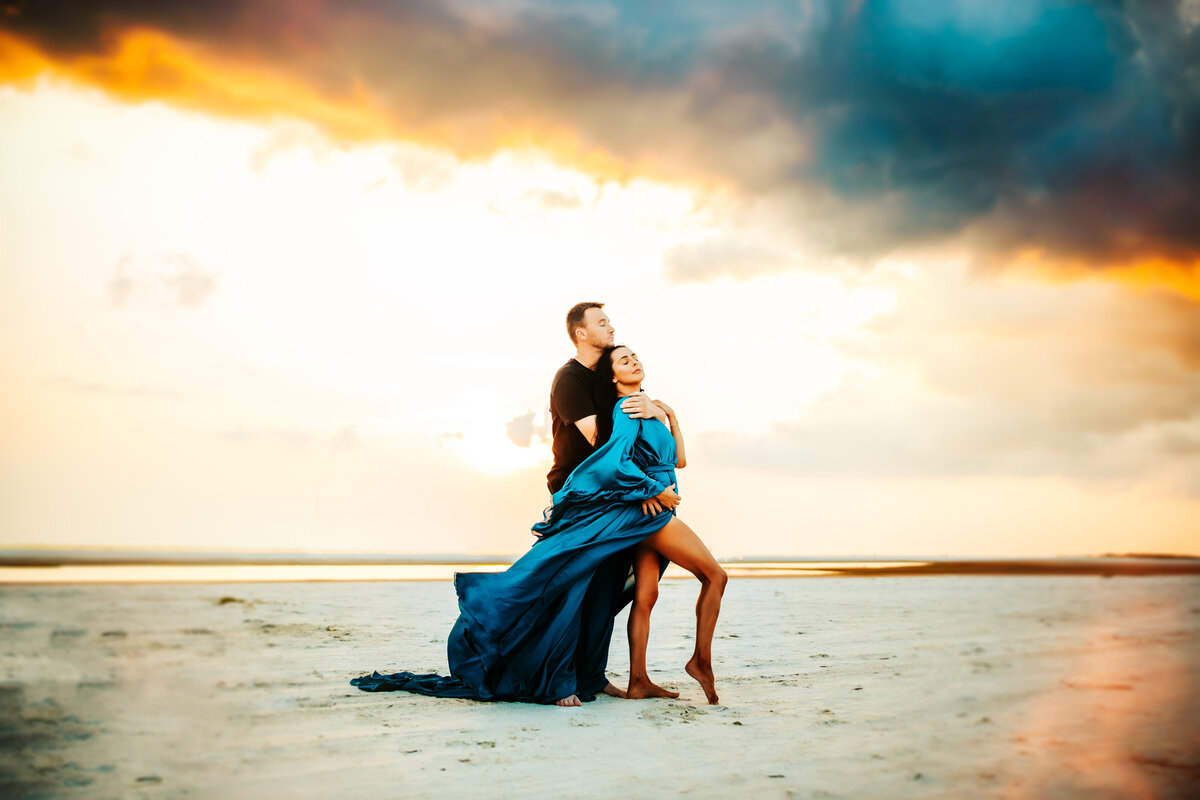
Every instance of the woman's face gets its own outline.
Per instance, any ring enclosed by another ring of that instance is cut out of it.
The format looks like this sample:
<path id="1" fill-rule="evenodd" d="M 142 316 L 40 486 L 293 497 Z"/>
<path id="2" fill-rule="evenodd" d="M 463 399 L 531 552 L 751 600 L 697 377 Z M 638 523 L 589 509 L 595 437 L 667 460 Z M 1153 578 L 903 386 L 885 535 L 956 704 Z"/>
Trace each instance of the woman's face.
<path id="1" fill-rule="evenodd" d="M 617 383 L 627 385 L 639 385 L 644 378 L 644 372 L 638 356 L 626 347 L 619 347 L 611 353 L 614 377 Z"/>

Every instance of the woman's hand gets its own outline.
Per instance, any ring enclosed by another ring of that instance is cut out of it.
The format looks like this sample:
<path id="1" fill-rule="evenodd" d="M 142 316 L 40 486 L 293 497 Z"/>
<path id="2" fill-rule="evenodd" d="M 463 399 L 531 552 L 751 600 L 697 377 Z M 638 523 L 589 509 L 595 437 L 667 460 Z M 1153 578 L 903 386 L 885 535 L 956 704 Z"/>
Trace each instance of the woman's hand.
<path id="1" fill-rule="evenodd" d="M 653 402 L 666 414 L 669 419 L 674 417 L 675 413 L 672 408 L 661 400 L 654 400 Z"/>
<path id="2" fill-rule="evenodd" d="M 649 514 L 654 516 L 661 511 L 666 510 L 673 510 L 678 506 L 682 498 L 675 491 L 676 485 L 672 484 L 671 486 L 665 489 L 655 497 L 642 502 L 643 515 Z"/>

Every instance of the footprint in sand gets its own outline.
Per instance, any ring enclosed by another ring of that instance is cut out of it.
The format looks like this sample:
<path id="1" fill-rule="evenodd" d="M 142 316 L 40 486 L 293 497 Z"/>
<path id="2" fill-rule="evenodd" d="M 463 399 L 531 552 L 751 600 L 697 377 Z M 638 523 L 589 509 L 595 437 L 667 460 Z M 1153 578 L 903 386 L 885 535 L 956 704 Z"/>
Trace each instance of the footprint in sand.
<path id="1" fill-rule="evenodd" d="M 657 726 L 663 726 L 674 723 L 689 723 L 708 713 L 707 709 L 681 704 L 666 704 L 643 710 L 639 716 L 643 719 L 652 722 Z"/>

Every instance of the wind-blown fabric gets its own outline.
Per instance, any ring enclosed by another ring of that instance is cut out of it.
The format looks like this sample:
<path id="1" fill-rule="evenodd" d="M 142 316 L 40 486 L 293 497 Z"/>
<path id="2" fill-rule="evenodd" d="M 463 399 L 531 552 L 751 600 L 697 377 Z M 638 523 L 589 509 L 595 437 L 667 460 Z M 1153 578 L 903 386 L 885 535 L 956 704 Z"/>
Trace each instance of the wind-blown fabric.
<path id="1" fill-rule="evenodd" d="M 590 701 L 607 683 L 605 672 L 614 616 L 632 599 L 632 547 L 667 524 L 674 511 L 643 516 L 640 503 L 676 483 L 674 438 L 661 421 L 632 419 L 615 407 L 611 439 L 577 467 L 553 498 L 553 506 L 532 530 L 539 538 L 525 555 L 503 573 L 456 573 L 454 583 L 461 613 L 448 638 L 449 676 L 400 672 L 387 675 L 376 673 L 350 681 L 364 691 L 407 691 L 441 697 L 550 703 L 573 694 Z"/>

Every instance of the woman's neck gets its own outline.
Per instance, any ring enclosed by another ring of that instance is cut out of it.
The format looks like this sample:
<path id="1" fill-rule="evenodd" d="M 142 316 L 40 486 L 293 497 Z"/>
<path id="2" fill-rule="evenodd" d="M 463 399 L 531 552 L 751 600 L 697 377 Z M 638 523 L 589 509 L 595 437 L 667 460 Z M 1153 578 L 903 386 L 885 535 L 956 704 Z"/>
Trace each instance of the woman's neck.
<path id="1" fill-rule="evenodd" d="M 641 392 L 641 387 L 640 383 L 635 386 L 624 386 L 618 383 L 617 388 L 617 396 L 620 398 L 628 397 Z"/>

